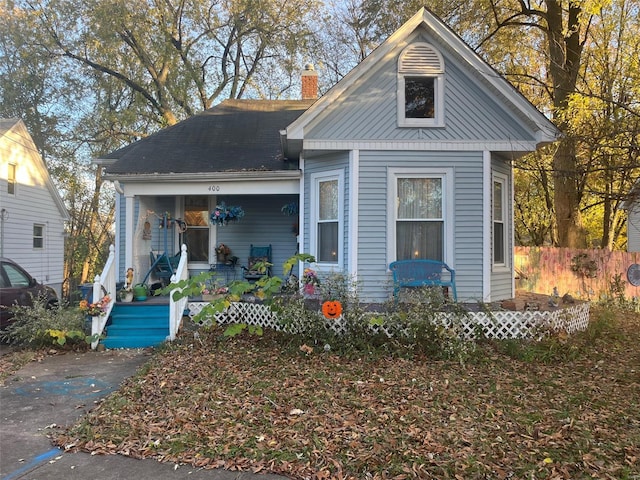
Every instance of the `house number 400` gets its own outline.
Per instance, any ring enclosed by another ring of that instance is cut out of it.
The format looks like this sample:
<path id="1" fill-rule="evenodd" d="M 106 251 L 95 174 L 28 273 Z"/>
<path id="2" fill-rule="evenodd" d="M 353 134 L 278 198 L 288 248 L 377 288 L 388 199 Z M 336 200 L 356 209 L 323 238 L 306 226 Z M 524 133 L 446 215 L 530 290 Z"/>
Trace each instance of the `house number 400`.
<path id="1" fill-rule="evenodd" d="M 212 192 L 216 192 L 220 191 L 220 186 L 218 185 L 212 185 L 208 187 L 208 190 Z"/>

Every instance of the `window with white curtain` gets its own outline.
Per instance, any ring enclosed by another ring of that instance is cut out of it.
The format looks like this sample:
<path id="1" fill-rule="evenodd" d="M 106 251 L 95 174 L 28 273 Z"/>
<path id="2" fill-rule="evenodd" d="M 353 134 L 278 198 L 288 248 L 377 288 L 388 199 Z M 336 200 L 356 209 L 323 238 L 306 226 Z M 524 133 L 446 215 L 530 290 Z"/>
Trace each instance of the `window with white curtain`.
<path id="1" fill-rule="evenodd" d="M 444 261 L 444 247 L 445 231 L 443 193 L 444 187 L 443 176 L 425 177 L 407 177 L 397 176 L 396 181 L 396 205 L 395 226 L 396 260 L 413 259 L 430 259 Z"/>
<path id="2" fill-rule="evenodd" d="M 315 230 L 315 235 L 311 237 L 311 249 L 318 263 L 339 264 L 341 248 L 341 203 L 343 184 L 341 172 L 331 172 L 312 175 L 312 219 Z"/>

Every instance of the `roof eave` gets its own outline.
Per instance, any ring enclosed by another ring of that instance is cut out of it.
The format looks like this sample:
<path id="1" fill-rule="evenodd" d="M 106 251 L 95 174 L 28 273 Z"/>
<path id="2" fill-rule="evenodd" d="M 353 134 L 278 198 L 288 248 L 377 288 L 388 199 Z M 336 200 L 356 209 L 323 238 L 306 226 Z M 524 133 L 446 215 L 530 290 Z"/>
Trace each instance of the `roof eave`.
<path id="1" fill-rule="evenodd" d="M 268 180 L 299 179 L 301 174 L 300 170 L 281 170 L 267 171 L 257 170 L 255 171 L 236 171 L 214 172 L 186 173 L 130 173 L 126 174 L 108 173 L 104 175 L 104 180 L 132 183 L 144 182 L 167 183 L 173 183 L 177 182 L 188 183 L 192 182 L 197 183 L 209 180 L 214 180 L 217 182 L 225 182 L 259 180 L 263 181 Z"/>

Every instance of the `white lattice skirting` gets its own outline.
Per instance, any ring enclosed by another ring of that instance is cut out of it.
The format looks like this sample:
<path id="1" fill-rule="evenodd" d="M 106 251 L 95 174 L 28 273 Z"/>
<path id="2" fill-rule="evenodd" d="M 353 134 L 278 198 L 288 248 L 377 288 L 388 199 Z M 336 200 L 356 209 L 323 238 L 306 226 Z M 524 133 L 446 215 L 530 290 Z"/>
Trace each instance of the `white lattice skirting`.
<path id="1" fill-rule="evenodd" d="M 473 339 L 480 335 L 490 339 L 539 338 L 542 334 L 554 332 L 563 332 L 567 334 L 586 330 L 589 323 L 589 303 L 581 303 L 568 308 L 563 308 L 553 311 L 512 311 L 470 312 L 464 316 L 457 316 L 453 314 L 444 312 L 440 313 L 437 322 L 446 327 L 453 327 L 460 332 L 461 336 L 467 339 Z M 220 324 L 242 323 L 280 330 L 281 328 L 276 315 L 268 306 L 260 304 L 237 302 L 233 302 L 227 310 L 215 316 L 215 321 Z M 193 319 L 207 303 L 203 302 L 188 302 L 189 317 Z M 327 321 L 327 326 L 340 333 L 345 330 L 340 319 Z M 204 324 L 212 323 L 214 319 L 210 319 L 200 322 Z M 378 328 L 385 330 L 383 326 Z"/>

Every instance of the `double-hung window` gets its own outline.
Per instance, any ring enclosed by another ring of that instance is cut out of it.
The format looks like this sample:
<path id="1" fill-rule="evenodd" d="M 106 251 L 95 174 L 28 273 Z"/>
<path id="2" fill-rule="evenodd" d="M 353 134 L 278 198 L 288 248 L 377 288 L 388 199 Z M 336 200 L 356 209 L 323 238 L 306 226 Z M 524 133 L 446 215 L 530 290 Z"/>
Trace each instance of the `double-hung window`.
<path id="1" fill-rule="evenodd" d="M 45 228 L 44 225 L 38 224 L 33 224 L 33 249 L 44 249 L 44 232 Z"/>
<path id="2" fill-rule="evenodd" d="M 502 266 L 506 265 L 506 247 L 507 241 L 506 237 L 507 233 L 506 224 L 506 213 L 505 209 L 507 204 L 506 197 L 506 177 L 498 174 L 494 174 L 493 179 L 492 204 L 493 238 L 493 265 Z"/>
<path id="3" fill-rule="evenodd" d="M 396 169 L 391 172 L 390 182 L 393 187 L 393 203 L 391 221 L 391 229 L 393 236 L 390 243 L 395 245 L 395 251 L 390 252 L 390 261 L 409 259 L 430 259 L 443 261 L 451 263 L 450 252 L 446 245 L 451 245 L 451 225 L 447 222 L 448 200 L 447 195 L 451 188 L 449 184 L 449 175 L 444 172 L 432 172 L 427 171 L 420 173 Z"/>
<path id="4" fill-rule="evenodd" d="M 428 43 L 418 43 L 409 46 L 401 53 L 398 64 L 397 101 L 397 110 L 398 126 L 403 127 L 436 127 L 444 125 L 444 63 L 440 54 Z"/>
<path id="5" fill-rule="evenodd" d="M 311 250 L 319 264 L 341 264 L 342 220 L 342 206 L 343 174 L 339 170 L 325 173 L 312 175 L 311 179 L 312 189 L 312 221 L 316 232 L 311 238 Z"/>

